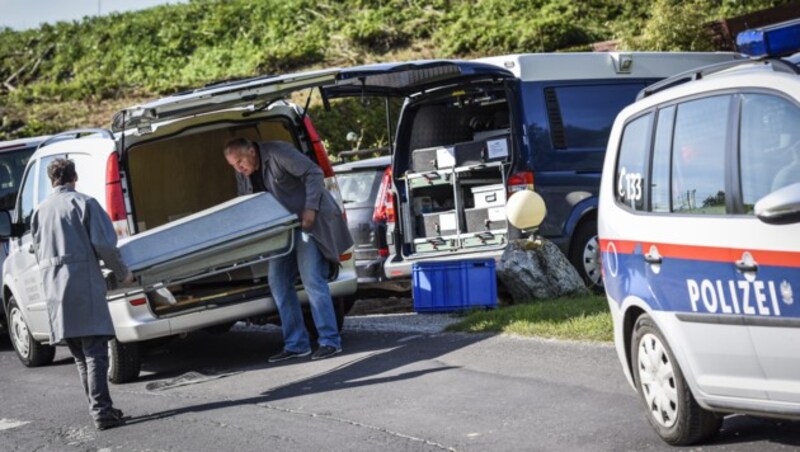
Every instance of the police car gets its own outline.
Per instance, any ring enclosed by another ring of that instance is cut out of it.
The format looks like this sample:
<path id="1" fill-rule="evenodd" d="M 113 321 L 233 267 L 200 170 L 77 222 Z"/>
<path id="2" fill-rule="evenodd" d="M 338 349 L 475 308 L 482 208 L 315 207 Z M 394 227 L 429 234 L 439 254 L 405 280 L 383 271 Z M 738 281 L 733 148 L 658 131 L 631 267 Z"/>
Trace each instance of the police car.
<path id="1" fill-rule="evenodd" d="M 726 414 L 743 413 L 787 419 L 800 419 L 800 52 L 800 19 L 739 34 L 738 45 L 752 58 L 704 67 L 668 79 L 642 90 L 637 101 L 618 115 L 609 140 L 600 190 L 599 233 L 604 280 L 614 324 L 616 348 L 626 376 L 643 400 L 649 422 L 666 442 L 677 446 L 701 442 L 717 433 Z"/>

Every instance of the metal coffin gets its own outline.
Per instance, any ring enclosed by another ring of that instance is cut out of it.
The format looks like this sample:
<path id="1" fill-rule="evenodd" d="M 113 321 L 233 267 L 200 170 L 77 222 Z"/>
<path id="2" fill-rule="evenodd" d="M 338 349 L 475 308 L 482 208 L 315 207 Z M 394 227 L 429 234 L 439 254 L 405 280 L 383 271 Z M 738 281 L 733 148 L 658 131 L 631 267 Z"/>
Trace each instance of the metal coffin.
<path id="1" fill-rule="evenodd" d="M 148 288 L 195 279 L 268 260 L 290 252 L 293 247 L 293 231 L 299 224 L 297 216 L 289 212 L 270 193 L 259 193 L 235 198 L 224 203 L 120 241 L 119 248 L 123 258 L 136 277 L 139 285 Z"/>

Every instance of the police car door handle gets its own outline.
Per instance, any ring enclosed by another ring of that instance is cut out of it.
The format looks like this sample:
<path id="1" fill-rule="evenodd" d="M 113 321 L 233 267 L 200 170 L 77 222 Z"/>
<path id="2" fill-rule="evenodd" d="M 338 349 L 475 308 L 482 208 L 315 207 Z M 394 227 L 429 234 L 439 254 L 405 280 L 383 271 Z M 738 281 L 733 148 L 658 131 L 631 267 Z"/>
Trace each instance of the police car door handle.
<path id="1" fill-rule="evenodd" d="M 738 260 L 734 263 L 738 271 L 745 272 L 756 272 L 758 269 L 758 265 L 753 262 L 748 262 L 744 260 Z"/>
<path id="2" fill-rule="evenodd" d="M 644 259 L 647 263 L 652 264 L 661 264 L 663 260 L 661 256 L 648 253 L 649 254 L 645 254 Z"/>
<path id="3" fill-rule="evenodd" d="M 755 272 L 758 270 L 758 266 L 755 260 L 750 252 L 745 251 L 742 255 L 740 260 L 735 261 L 735 266 L 739 272 Z"/>
<path id="4" fill-rule="evenodd" d="M 644 258 L 647 263 L 655 265 L 662 263 L 663 259 L 655 245 L 650 245 L 649 252 L 644 255 Z"/>

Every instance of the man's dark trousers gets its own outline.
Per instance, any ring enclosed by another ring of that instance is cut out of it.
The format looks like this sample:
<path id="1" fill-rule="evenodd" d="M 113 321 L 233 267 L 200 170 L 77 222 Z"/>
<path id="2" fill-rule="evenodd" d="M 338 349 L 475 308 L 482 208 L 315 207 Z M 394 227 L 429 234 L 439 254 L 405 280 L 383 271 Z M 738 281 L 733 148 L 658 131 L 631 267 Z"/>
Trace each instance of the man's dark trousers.
<path id="1" fill-rule="evenodd" d="M 74 358 L 89 402 L 91 415 L 96 420 L 109 415 L 112 404 L 108 386 L 108 370 L 109 366 L 108 349 L 108 336 L 88 336 L 65 339 Z"/>

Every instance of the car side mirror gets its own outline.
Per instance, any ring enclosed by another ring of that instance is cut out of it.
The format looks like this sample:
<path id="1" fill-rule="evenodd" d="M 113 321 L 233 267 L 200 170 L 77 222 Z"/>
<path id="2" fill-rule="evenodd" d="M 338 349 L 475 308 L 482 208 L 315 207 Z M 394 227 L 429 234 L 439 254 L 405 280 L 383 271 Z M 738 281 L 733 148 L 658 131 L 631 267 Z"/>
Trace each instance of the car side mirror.
<path id="1" fill-rule="evenodd" d="M 754 208 L 756 216 L 764 223 L 778 225 L 796 223 L 800 222 L 800 183 L 794 183 L 773 192 L 757 201 Z"/>
<path id="2" fill-rule="evenodd" d="M 0 210 L 0 239 L 8 239 L 19 235 L 14 233 L 17 228 L 14 228 L 9 211 L 4 210 Z"/>

